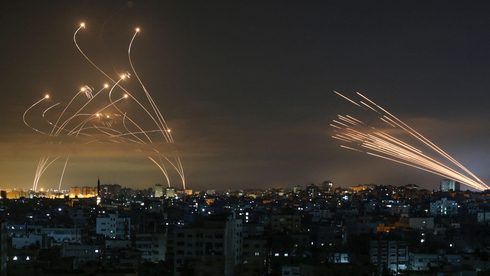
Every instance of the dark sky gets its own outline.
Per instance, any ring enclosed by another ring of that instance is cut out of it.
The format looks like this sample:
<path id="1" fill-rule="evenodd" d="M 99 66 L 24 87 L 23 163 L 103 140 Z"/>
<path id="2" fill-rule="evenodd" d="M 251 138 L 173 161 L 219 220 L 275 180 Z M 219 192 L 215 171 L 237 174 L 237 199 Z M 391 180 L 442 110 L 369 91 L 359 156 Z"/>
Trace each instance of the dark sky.
<path id="1" fill-rule="evenodd" d="M 25 110 L 48 93 L 52 96 L 40 109 L 33 109 L 26 118 L 35 128 L 51 130 L 41 116 L 44 109 L 57 102 L 62 104 L 50 114 L 58 114 L 83 85 L 98 87 L 109 81 L 86 61 L 73 43 L 73 34 L 82 21 L 88 26 L 77 35 L 78 42 L 87 55 L 113 78 L 131 69 L 127 57 L 127 48 L 137 26 L 141 29 L 132 47 L 132 59 L 138 73 L 170 127 L 185 170 L 187 187 L 194 190 L 290 187 L 329 180 L 343 187 L 367 183 L 398 185 L 413 183 L 429 189 L 436 188 L 441 177 L 376 158 L 339 148 L 339 142 L 331 138 L 333 132 L 329 125 L 337 115 L 357 112 L 356 107 L 334 94 L 334 90 L 352 98 L 359 91 L 402 119 L 451 155 L 484 181 L 490 183 L 489 137 L 490 33 L 490 3 L 482 1 L 131 1 L 10 1 L 1 7 L 0 109 L 0 188 L 32 188 L 38 160 L 42 155 L 61 156 L 41 177 L 38 187 L 57 188 L 66 156 L 70 156 L 61 187 L 96 185 L 97 177 L 104 183 L 115 183 L 134 188 L 146 188 L 158 183 L 166 184 L 162 172 L 142 153 L 137 153 L 135 145 L 110 143 L 87 146 L 82 139 L 72 139 L 55 148 L 52 143 L 61 141 L 37 133 L 23 124 L 22 117 Z M 134 77 L 123 84 L 133 94 L 143 93 Z M 127 103 L 128 114 L 146 120 L 133 104 Z M 170 173 L 171 184 L 176 187 L 183 186 L 175 173 Z M 154 147 L 166 150 L 166 143 L 156 143 Z"/>

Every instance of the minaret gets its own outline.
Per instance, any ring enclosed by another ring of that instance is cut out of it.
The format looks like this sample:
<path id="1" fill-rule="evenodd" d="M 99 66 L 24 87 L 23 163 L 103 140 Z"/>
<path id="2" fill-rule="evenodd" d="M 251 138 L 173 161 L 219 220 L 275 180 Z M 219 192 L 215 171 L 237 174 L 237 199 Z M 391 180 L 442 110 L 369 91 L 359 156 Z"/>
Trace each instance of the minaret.
<path id="1" fill-rule="evenodd" d="M 101 201 L 100 192 L 100 177 L 98 177 L 97 192 L 97 199 L 96 204 L 99 205 Z"/>

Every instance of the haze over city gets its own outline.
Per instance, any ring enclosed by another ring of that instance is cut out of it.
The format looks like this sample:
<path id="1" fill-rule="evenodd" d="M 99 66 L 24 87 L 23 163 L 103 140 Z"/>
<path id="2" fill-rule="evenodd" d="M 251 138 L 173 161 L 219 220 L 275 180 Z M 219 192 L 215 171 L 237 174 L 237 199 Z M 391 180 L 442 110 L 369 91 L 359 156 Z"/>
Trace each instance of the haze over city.
<path id="1" fill-rule="evenodd" d="M 104 183 L 116 183 L 126 187 L 144 188 L 167 182 L 158 168 L 132 145 L 108 144 L 85 145 L 80 139 L 64 140 L 61 146 L 53 146 L 47 136 L 29 129 L 22 121 L 22 114 L 34 103 L 49 93 L 51 102 L 46 107 L 61 101 L 63 107 L 82 86 L 100 87 L 108 81 L 81 55 L 73 42 L 73 34 L 83 21 L 87 26 L 76 38 L 87 55 L 114 78 L 131 70 L 127 60 L 127 48 L 136 27 L 142 28 L 132 47 L 132 58 L 140 76 L 170 128 L 184 168 L 187 188 L 196 190 L 271 187 L 291 187 L 330 180 L 342 187 L 371 183 L 397 186 L 412 183 L 428 189 L 437 188 L 442 177 L 398 164 L 340 148 L 329 125 L 338 115 L 355 113 L 355 107 L 335 94 L 334 90 L 350 97 L 359 91 L 402 119 L 452 156 L 485 182 L 490 182 L 489 168 L 488 75 L 490 70 L 488 14 L 490 4 L 482 2 L 410 2 L 366 3 L 359 1 L 336 2 L 332 1 L 200 2 L 173 1 L 167 2 L 111 1 L 51 2 L 17 1 L 4 6 L 0 12 L 2 20 L 2 90 L 0 132 L 0 188 L 31 188 L 39 159 L 43 155 L 71 155 L 63 180 L 63 188 L 74 186 L 94 186 L 99 176 Z M 60 158 L 40 178 L 38 187 L 57 188 L 64 163 Z M 32 125 L 50 127 L 42 118 L 42 111 L 35 111 L 27 118 Z M 169 170 L 172 185 L 179 188 L 182 184 L 177 175 Z M 140 88 L 134 76 L 124 86 L 136 90 Z M 156 142 L 162 152 L 168 151 L 168 144 Z"/>

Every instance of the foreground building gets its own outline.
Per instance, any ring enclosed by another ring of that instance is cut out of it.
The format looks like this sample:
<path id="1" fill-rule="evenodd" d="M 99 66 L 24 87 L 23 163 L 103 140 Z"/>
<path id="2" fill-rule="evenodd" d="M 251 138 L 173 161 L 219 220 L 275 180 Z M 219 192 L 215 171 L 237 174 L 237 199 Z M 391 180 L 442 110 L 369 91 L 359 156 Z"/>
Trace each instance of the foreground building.
<path id="1" fill-rule="evenodd" d="M 103 217 L 98 217 L 96 221 L 96 233 L 112 239 L 129 239 L 130 233 L 130 218 L 125 218 L 119 217 L 118 213 L 113 213 Z"/>
<path id="2" fill-rule="evenodd" d="M 174 263 L 174 276 L 186 276 L 185 269 L 192 268 L 203 273 L 218 275 L 233 276 L 238 265 L 241 264 L 242 248 L 242 221 L 230 216 L 201 221 L 190 227 L 176 228 L 173 233 L 173 244 L 172 244 Z"/>

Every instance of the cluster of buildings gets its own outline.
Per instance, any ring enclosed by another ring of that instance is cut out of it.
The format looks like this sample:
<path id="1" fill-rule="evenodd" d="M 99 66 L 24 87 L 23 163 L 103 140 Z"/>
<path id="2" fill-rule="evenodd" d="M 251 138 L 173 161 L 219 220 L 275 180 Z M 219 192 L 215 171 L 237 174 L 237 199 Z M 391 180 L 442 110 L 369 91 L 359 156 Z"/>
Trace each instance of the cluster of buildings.
<path id="1" fill-rule="evenodd" d="M 158 198 L 165 197 L 170 198 L 175 196 L 192 195 L 192 190 L 188 189 L 183 190 L 179 190 L 172 187 L 168 187 L 164 188 L 162 185 L 158 184 L 155 185 L 154 189 L 152 188 L 141 190 L 135 190 L 121 187 L 119 184 L 106 184 L 100 185 L 94 187 L 90 186 L 78 187 L 79 186 L 72 187 L 68 190 L 61 190 L 49 189 L 45 190 L 41 189 L 38 191 L 28 190 L 28 191 L 13 189 L 4 189 L 0 190 L 0 198 L 14 199 L 27 198 L 67 198 L 65 197 L 74 198 L 90 198 L 99 196 L 103 198 L 117 199 L 124 198 L 129 198 L 141 195 L 145 197 L 151 197 Z"/>
<path id="2" fill-rule="evenodd" d="M 91 188 L 71 188 L 76 196 L 65 193 L 61 196 L 50 198 L 45 195 L 12 199 L 2 196 L 0 203 L 0 269 L 1 275 L 160 275 L 241 275 L 245 276 L 272 275 L 476 275 L 488 271 L 490 254 L 490 191 L 480 192 L 460 191 L 459 183 L 443 180 L 439 191 L 429 191 L 412 184 L 397 186 L 368 184 L 344 189 L 335 186 L 331 181 L 286 189 L 275 189 L 217 192 L 213 190 L 193 193 L 159 185 L 145 190 L 134 190 L 115 185 L 101 185 Z"/>

